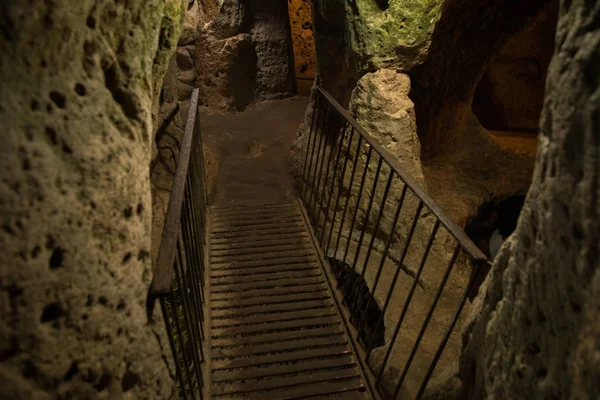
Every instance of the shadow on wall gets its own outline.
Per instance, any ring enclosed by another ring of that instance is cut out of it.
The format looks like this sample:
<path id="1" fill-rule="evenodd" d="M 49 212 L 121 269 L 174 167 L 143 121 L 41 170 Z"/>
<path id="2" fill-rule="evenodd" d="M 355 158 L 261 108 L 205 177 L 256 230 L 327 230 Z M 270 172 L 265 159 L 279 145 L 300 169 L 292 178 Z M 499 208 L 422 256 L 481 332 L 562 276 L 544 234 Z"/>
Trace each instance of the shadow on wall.
<path id="1" fill-rule="evenodd" d="M 385 322 L 377 323 L 384 318 L 382 311 L 363 276 L 351 266 L 346 263 L 331 257 L 327 257 L 339 288 L 341 290 L 344 300 L 344 304 L 350 311 L 350 321 L 355 327 L 364 326 L 361 330 L 360 338 L 363 343 L 367 343 L 374 348 L 385 345 Z"/>
<path id="2" fill-rule="evenodd" d="M 484 72 L 493 58 L 511 38 L 531 25 L 545 12 L 557 13 L 557 0 L 534 0 L 516 4 L 510 0 L 503 0 L 492 4 L 470 0 L 447 0 L 432 37 L 428 58 L 424 64 L 411 71 L 412 85 L 411 97 L 415 103 L 419 137 L 421 141 L 423 159 L 428 160 L 448 148 L 455 137 L 466 134 L 468 120 L 476 89 Z M 512 73 L 523 73 L 522 66 L 518 64 Z M 534 107 L 539 101 L 539 95 L 533 95 Z M 512 97 L 510 101 L 523 100 Z M 480 95 L 477 99 L 482 102 Z"/>
<path id="3" fill-rule="evenodd" d="M 238 44 L 236 57 L 233 58 L 228 70 L 228 79 L 227 83 L 233 107 L 238 110 L 243 110 L 249 105 L 254 102 L 256 94 L 257 76 L 258 72 L 256 66 L 258 61 L 258 57 L 250 40 L 244 40 Z M 218 78 L 219 72 L 216 72 Z"/>
<path id="4" fill-rule="evenodd" d="M 497 199 L 483 204 L 476 215 L 466 225 L 465 232 L 484 253 L 493 260 L 498 252 L 501 245 L 515 230 L 525 199 L 525 194 L 522 194 L 502 199 Z"/>

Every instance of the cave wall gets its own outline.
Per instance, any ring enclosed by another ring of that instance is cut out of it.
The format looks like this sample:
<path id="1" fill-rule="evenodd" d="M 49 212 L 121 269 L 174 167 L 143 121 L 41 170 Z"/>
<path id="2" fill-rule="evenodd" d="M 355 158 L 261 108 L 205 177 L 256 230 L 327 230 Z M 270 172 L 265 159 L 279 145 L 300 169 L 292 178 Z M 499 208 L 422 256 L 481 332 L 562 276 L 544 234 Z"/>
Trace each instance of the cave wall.
<path id="1" fill-rule="evenodd" d="M 180 148 L 183 138 L 187 119 L 189 112 L 190 98 L 178 96 L 179 83 L 177 78 L 181 72 L 178 49 L 177 54 L 172 57 L 164 79 L 159 104 L 159 116 L 154 139 L 156 151 L 151 164 L 152 208 L 152 247 L 151 256 L 154 266 L 158 257 L 158 252 L 162 237 L 162 232 L 166 216 L 180 152 Z M 209 205 L 212 201 L 216 190 L 219 163 L 216 154 L 212 147 L 203 143 L 205 181 L 205 189 Z M 200 129 L 196 131 L 202 133 L 203 116 L 200 110 Z"/>
<path id="2" fill-rule="evenodd" d="M 396 73 L 399 80 L 408 74 L 411 90 L 407 95 L 399 91 L 386 94 L 391 104 L 398 102 L 414 103 L 415 124 L 400 124 L 396 129 L 405 137 L 417 137 L 418 141 L 388 148 L 401 160 L 418 151 L 420 168 L 424 176 L 422 184 L 450 217 L 464 226 L 484 202 L 523 193 L 527 190 L 533 169 L 536 141 L 535 132 L 525 138 L 490 135 L 472 111 L 474 95 L 484 73 L 502 50 L 511 39 L 519 42 L 518 35 L 538 31 L 541 36 L 530 38 L 531 43 L 543 45 L 544 49 L 539 53 L 524 55 L 526 51 L 536 46 L 524 46 L 518 58 L 547 58 L 552 39 L 544 40 L 555 16 L 557 0 L 538 0 L 521 3 L 516 7 L 509 1 L 490 3 L 468 0 L 424 1 L 391 0 L 387 3 L 370 0 L 349 2 L 313 0 L 313 20 L 317 54 L 318 83 L 327 90 L 347 109 L 354 103 L 370 112 L 354 115 L 363 126 L 376 126 L 381 118 L 379 111 L 368 103 L 380 95 L 375 91 L 354 99 L 356 87 L 377 88 L 369 84 L 370 74 L 385 70 Z M 531 125 L 543 91 L 531 92 L 531 88 L 540 86 L 543 76 L 536 76 L 535 82 L 522 88 L 515 88 L 514 82 L 528 82 L 515 77 L 509 94 L 504 93 L 502 98 L 521 101 L 507 110 L 519 110 L 525 99 L 532 111 L 524 111 L 527 125 Z M 312 115 L 312 107 L 308 107 L 305 121 L 298 130 L 298 138 L 292 149 L 295 158 L 291 169 L 298 175 L 303 161 L 298 150 L 303 148 Z M 370 133 L 385 143 L 387 134 L 371 129 Z M 550 20 L 541 28 L 531 25 L 544 19 Z M 513 67 L 509 74 L 518 75 L 524 71 Z"/>
<path id="3" fill-rule="evenodd" d="M 225 0 L 221 2 L 214 0 L 200 0 L 200 9 L 206 8 L 209 3 L 213 5 L 208 12 L 204 12 L 196 25 L 195 51 L 195 83 L 200 89 L 201 104 L 211 107 L 235 110 L 242 110 L 256 101 L 286 97 L 296 93 L 293 53 L 287 3 L 275 0 L 264 0 L 249 2 L 238 0 Z"/>
<path id="4" fill-rule="evenodd" d="M 600 395 L 598 383 L 600 376 L 600 302 L 600 188 L 598 174 L 600 170 L 600 72 L 597 65 L 600 55 L 600 4 L 596 2 L 562 0 L 560 4 L 560 16 L 557 29 L 555 55 L 549 67 L 545 103 L 540 126 L 541 132 L 534 176 L 516 231 L 501 249 L 471 316 L 472 322 L 466 336 L 461 367 L 464 389 L 460 398 L 475 399 L 485 398 L 494 399 L 518 398 L 539 399 L 595 399 Z"/>
<path id="5" fill-rule="evenodd" d="M 488 130 L 495 130 L 528 133 L 534 136 L 538 133 L 540 115 L 543 107 L 544 91 L 548 66 L 554 51 L 554 40 L 558 14 L 558 1 L 543 9 L 534 22 L 513 37 L 494 55 L 475 90 L 472 107 L 473 111 L 483 126 Z"/>
<path id="6" fill-rule="evenodd" d="M 113 2 L 101 0 L 69 1 L 64 0 L 23 2 L 9 0 L 0 4 L 0 74 L 3 86 L 0 96 L 0 117 L 4 123 L 3 144 L 0 149 L 0 214 L 2 229 L 0 233 L 0 383 L 3 395 L 13 399 L 78 398 L 168 398 L 173 390 L 173 370 L 166 364 L 168 347 L 161 322 L 148 323 L 144 304 L 151 277 L 151 203 L 149 169 L 152 156 L 153 133 L 159 118 L 159 100 L 162 81 L 180 32 L 185 3 L 178 0 Z"/>
<path id="7" fill-rule="evenodd" d="M 509 0 L 490 3 L 467 0 L 447 0 L 444 4 L 442 15 L 434 30 L 426 62 L 411 72 L 413 87 L 411 96 L 415 102 L 419 135 L 422 147 L 422 155 L 426 160 L 444 152 L 449 147 L 455 137 L 473 134 L 474 128 L 469 125 L 473 118 L 471 108 L 475 89 L 492 58 L 513 36 L 521 31 L 534 21 L 545 8 L 551 6 L 553 0 L 537 0 L 516 4 Z"/>
<path id="8" fill-rule="evenodd" d="M 530 32 L 546 32 L 551 23 L 546 23 L 544 30 L 534 24 L 545 18 L 552 20 L 557 12 L 556 1 L 542 0 L 515 3 L 511 1 L 483 2 L 475 0 L 450 0 L 434 2 L 384 1 L 358 1 L 349 2 L 313 0 L 313 19 L 317 53 L 317 82 L 332 94 L 398 161 L 442 208 L 452 218 L 462 226 L 474 215 L 482 204 L 525 193 L 528 189 L 533 171 L 535 153 L 508 148 L 494 140 L 472 111 L 473 96 L 482 76 L 496 55 L 512 40 L 518 41 L 518 35 Z M 307 109 L 305 121 L 299 129 L 297 139 L 292 148 L 294 158 L 291 166 L 297 177 L 301 176 L 307 137 L 315 106 L 314 101 Z M 366 218 L 367 200 L 357 204 L 357 188 L 343 193 L 350 196 L 350 210 L 357 206 L 359 226 L 367 226 L 366 241 L 375 222 Z M 456 288 L 465 287 L 470 267 L 465 260 L 459 260 L 460 275 Z M 543 54 L 534 53 L 526 56 L 547 57 L 552 38 L 530 37 L 531 41 L 544 46 Z M 388 230 L 385 218 L 375 240 L 375 248 L 381 248 Z M 460 339 L 450 343 L 452 359 L 457 360 Z M 431 229 L 434 221 L 422 219 L 424 233 Z M 373 180 L 375 165 L 367 173 L 367 188 Z M 423 248 L 426 238 L 421 237 L 414 241 L 416 248 Z M 345 231 L 343 235 L 357 238 L 360 232 Z M 375 190 L 375 211 L 381 195 Z M 523 43 L 525 51 L 533 49 Z M 348 189 L 348 178 L 342 184 Z M 442 247 L 436 254 L 445 254 Z M 537 96 L 532 103 L 540 104 Z"/>

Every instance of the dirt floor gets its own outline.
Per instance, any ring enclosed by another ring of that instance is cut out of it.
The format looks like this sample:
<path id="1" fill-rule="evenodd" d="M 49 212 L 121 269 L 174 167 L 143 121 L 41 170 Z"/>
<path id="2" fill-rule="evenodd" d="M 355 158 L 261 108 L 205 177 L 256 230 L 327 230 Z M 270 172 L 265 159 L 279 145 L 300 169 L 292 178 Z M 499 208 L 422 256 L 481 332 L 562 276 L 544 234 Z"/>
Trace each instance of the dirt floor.
<path id="1" fill-rule="evenodd" d="M 290 199 L 295 197 L 292 181 L 289 172 L 290 147 L 309 103 L 309 97 L 299 96 L 294 98 L 264 102 L 253 106 L 243 112 L 230 113 L 200 108 L 200 120 L 205 144 L 213 150 L 219 160 L 219 172 L 217 187 L 213 202 L 221 206 L 238 204 L 250 201 L 277 202 Z"/>

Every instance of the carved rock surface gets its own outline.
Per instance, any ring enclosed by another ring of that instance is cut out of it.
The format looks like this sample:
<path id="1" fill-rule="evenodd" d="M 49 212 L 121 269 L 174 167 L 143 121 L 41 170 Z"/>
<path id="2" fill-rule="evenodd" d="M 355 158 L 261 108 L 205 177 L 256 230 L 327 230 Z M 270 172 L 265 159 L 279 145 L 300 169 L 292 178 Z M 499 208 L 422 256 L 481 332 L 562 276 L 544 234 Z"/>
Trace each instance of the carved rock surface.
<path id="1" fill-rule="evenodd" d="M 581 1 L 561 1 L 561 13 L 557 29 L 556 52 L 549 69 L 536 165 L 532 183 L 516 231 L 500 251 L 472 314 L 473 321 L 467 334 L 467 345 L 463 352 L 462 370 L 465 392 L 463 398 L 520 399 L 594 399 L 599 397 L 600 363 L 600 217 L 600 188 L 598 178 L 600 167 L 600 71 L 598 67 L 600 52 L 600 3 Z"/>
<path id="2" fill-rule="evenodd" d="M 408 75 L 387 69 L 381 69 L 376 72 L 367 74 L 361 78 L 353 92 L 350 109 L 362 126 L 384 147 L 394 155 L 401 166 L 411 174 L 416 181 L 423 183 L 420 159 L 420 145 L 417 133 L 414 109 L 414 105 L 409 97 L 410 87 L 410 79 Z"/>
<path id="3" fill-rule="evenodd" d="M 168 348 L 161 321 L 147 322 L 145 300 L 152 272 L 150 263 L 151 205 L 149 174 L 154 125 L 162 79 L 178 39 L 185 3 L 178 0 L 132 0 L 125 2 L 97 0 L 5 1 L 0 8 L 0 22 L 4 28 L 0 37 L 0 118 L 3 122 L 3 141 L 0 151 L 0 339 L 2 393 L 12 398 L 169 398 L 173 387 L 172 371 L 165 362 Z"/>

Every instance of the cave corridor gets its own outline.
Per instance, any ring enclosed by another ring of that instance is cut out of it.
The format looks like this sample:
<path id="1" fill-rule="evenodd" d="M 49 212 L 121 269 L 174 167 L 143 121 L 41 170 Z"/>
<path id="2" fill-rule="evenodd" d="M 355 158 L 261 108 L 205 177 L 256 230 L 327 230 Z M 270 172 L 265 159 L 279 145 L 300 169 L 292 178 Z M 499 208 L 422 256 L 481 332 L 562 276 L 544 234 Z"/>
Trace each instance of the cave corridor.
<path id="1" fill-rule="evenodd" d="M 0 4 L 0 115 L 2 123 L 0 213 L 0 399 L 469 399 L 600 399 L 600 183 L 600 3 L 582 0 L 479 1 L 475 0 L 102 0 L 6 0 Z"/>

